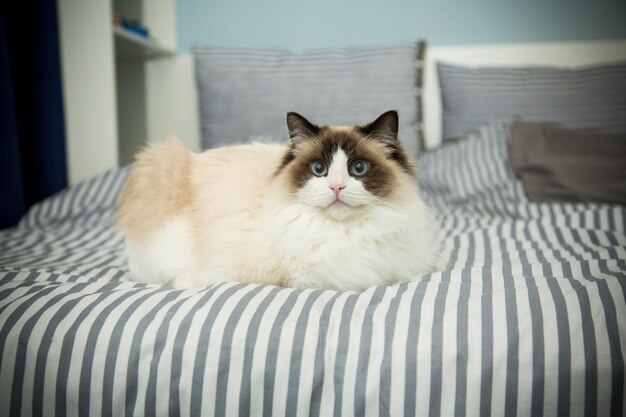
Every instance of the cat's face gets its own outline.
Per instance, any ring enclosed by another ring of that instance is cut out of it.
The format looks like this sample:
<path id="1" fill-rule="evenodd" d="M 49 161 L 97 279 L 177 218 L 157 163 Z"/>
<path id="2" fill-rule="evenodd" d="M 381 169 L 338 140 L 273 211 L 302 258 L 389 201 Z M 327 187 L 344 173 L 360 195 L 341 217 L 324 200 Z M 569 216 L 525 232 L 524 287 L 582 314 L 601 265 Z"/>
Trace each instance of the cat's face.
<path id="1" fill-rule="evenodd" d="M 414 175 L 414 168 L 397 138 L 398 117 L 396 112 L 390 111 L 382 115 L 374 122 L 365 126 L 343 127 L 315 126 L 297 113 L 288 113 L 287 120 L 290 136 L 290 147 L 278 172 L 286 175 L 291 192 L 298 203 L 318 208 L 331 217 L 341 220 L 353 214 L 392 200 L 400 182 Z"/>

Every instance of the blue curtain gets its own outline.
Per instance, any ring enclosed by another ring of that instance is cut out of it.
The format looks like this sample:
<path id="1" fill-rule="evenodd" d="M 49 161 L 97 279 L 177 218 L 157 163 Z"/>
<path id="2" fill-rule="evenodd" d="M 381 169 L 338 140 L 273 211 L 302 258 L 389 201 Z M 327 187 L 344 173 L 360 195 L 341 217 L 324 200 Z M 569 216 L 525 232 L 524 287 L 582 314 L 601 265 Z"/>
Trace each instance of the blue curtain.
<path id="1" fill-rule="evenodd" d="M 0 229 L 14 225 L 28 208 L 38 201 L 51 195 L 67 186 L 67 170 L 58 25 L 56 0 L 30 0 L 26 1 L 2 0 L 0 6 Z"/>

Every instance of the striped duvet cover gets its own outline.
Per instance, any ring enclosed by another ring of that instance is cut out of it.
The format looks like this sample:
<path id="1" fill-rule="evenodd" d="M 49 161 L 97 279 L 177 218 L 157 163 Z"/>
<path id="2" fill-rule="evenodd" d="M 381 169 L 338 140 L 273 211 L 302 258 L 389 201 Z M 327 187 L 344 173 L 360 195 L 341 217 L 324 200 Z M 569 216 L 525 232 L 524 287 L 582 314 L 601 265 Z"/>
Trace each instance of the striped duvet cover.
<path id="1" fill-rule="evenodd" d="M 625 413 L 624 357 L 626 350 L 626 208 L 606 205 L 554 205 L 529 203 L 507 165 L 508 124 L 494 124 L 478 130 L 466 140 L 420 157 L 422 192 L 436 214 L 443 242 L 439 270 L 407 284 L 371 288 L 362 293 L 288 289 L 265 286 L 225 283 L 202 289 L 176 291 L 128 281 L 121 240 L 114 226 L 114 208 L 128 171 L 115 170 L 72 188 L 34 207 L 15 229 L 0 231 L 0 416 L 176 416 L 181 415 L 254 416 L 570 415 L 621 415 Z"/>

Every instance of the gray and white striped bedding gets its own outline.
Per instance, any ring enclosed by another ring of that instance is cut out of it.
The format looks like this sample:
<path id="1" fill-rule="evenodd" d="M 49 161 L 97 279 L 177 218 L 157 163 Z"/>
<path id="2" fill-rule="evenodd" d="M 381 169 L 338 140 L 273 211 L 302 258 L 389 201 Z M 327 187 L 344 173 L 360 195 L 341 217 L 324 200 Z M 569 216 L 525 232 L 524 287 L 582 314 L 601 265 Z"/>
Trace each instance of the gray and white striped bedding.
<path id="1" fill-rule="evenodd" d="M 114 207 L 127 170 L 111 171 L 35 206 L 15 229 L 0 231 L 0 415 L 69 416 L 81 415 L 350 416 L 473 415 L 621 415 L 625 412 L 624 357 L 626 350 L 626 208 L 606 205 L 553 205 L 528 203 L 506 163 L 508 124 L 496 124 L 480 129 L 468 139 L 420 157 L 423 194 L 435 211 L 443 243 L 439 271 L 407 284 L 371 288 L 362 293 L 305 290 L 227 283 L 201 289 L 178 291 L 128 281 L 120 238 L 114 230 Z"/>

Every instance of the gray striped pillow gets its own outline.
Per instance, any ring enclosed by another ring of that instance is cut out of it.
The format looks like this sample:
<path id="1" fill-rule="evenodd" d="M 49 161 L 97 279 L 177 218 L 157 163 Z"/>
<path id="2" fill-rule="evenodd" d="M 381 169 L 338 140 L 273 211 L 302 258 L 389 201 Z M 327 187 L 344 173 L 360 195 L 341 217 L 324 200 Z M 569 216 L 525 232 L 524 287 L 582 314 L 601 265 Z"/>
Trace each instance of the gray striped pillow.
<path id="1" fill-rule="evenodd" d="M 545 67 L 507 68 L 471 68 L 438 63 L 438 73 L 442 96 L 443 140 L 461 137 L 483 124 L 496 120 L 511 119 L 517 117 L 536 122 L 555 122 L 571 128 L 594 128 L 617 132 L 626 132 L 626 62 L 584 68 L 575 70 Z"/>
<path id="2" fill-rule="evenodd" d="M 363 124 L 370 122 L 387 110 L 396 109 L 400 117 L 399 135 L 408 151 L 415 155 L 421 142 L 421 72 L 424 45 L 421 41 L 383 47 L 357 47 L 328 50 L 315 50 L 299 53 L 276 49 L 246 49 L 197 47 L 193 49 L 200 104 L 203 148 L 246 142 L 252 138 L 267 137 L 289 138 L 285 119 L 287 111 L 296 111 L 315 123 L 341 125 Z"/>

